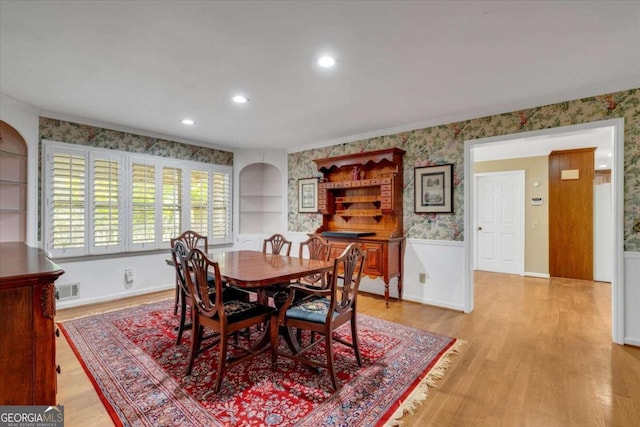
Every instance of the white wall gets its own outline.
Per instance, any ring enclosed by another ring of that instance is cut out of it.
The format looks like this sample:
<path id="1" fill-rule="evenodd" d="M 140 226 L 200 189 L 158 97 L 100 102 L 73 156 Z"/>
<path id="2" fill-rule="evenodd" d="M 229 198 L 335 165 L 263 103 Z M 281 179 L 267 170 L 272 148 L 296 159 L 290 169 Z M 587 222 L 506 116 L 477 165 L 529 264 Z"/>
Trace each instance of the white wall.
<path id="1" fill-rule="evenodd" d="M 624 275 L 625 289 L 624 305 L 625 303 L 624 339 L 624 343 L 640 346 L 640 310 L 638 309 L 640 306 L 640 252 L 625 252 L 624 257 Z"/>

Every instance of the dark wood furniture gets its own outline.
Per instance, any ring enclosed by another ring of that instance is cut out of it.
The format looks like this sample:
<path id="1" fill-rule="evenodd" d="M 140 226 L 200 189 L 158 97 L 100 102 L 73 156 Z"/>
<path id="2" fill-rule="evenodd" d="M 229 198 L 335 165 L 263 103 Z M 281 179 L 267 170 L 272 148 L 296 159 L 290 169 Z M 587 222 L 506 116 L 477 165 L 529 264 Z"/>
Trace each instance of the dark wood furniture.
<path id="1" fill-rule="evenodd" d="M 205 236 L 191 230 L 187 230 L 175 238 L 170 239 L 170 245 L 172 252 L 176 241 L 182 241 L 188 250 L 198 247 L 202 248 L 206 252 L 208 249 L 208 238 Z M 178 270 L 176 270 L 176 287 L 175 291 L 174 314 L 176 314 L 179 306 L 184 310 L 185 301 L 181 299 L 181 284 Z M 178 343 L 180 340 L 180 332 L 178 335 Z M 186 286 L 183 281 L 182 285 Z M 180 267 L 177 264 L 176 268 Z"/>
<path id="2" fill-rule="evenodd" d="M 373 277 L 381 277 L 385 285 L 384 294 L 387 305 L 389 300 L 389 283 L 392 278 L 397 277 L 398 297 L 402 298 L 403 269 L 405 242 L 403 227 L 403 165 L 402 161 L 405 151 L 398 148 L 381 150 L 314 160 L 319 171 L 323 173 L 323 178 L 318 186 L 318 208 L 323 217 L 322 225 L 315 233 L 321 235 L 332 244 L 332 257 L 340 255 L 352 241 L 361 244 L 366 255 L 364 274 Z"/>
<path id="3" fill-rule="evenodd" d="M 221 276 L 223 281 L 247 290 L 256 290 L 279 283 L 291 281 L 314 274 L 320 274 L 331 270 L 333 263 L 325 260 L 309 259 L 279 255 L 265 254 L 255 251 L 240 250 L 211 254 L 210 258 L 214 261 L 218 262 Z"/>
<path id="4" fill-rule="evenodd" d="M 281 234 L 276 233 L 271 236 L 263 241 L 263 247 L 262 252 L 289 256 L 291 250 L 292 242 L 288 240 Z"/>
<path id="5" fill-rule="evenodd" d="M 343 253 L 334 259 L 329 286 L 324 289 L 301 285 L 291 285 L 289 298 L 280 309 L 276 319 L 272 319 L 271 330 L 272 366 L 275 370 L 278 355 L 297 360 L 309 366 L 327 368 L 333 385 L 336 390 L 340 387 L 334 368 L 333 342 L 335 341 L 352 348 L 355 354 L 358 365 L 362 365 L 357 331 L 356 304 L 359 284 L 365 261 L 365 256 L 360 243 L 351 243 Z M 296 348 L 292 354 L 277 351 L 280 326 L 289 329 L 308 330 L 322 335 L 321 339 L 316 340 L 312 337 L 310 343 L 303 348 Z M 350 323 L 351 333 L 351 341 L 346 341 L 332 335 L 335 330 L 344 323 Z M 326 362 L 320 361 L 309 355 L 309 351 L 324 342 Z M 297 298 L 298 294 L 312 298 Z"/>
<path id="6" fill-rule="evenodd" d="M 304 258 L 326 260 L 330 260 L 331 248 L 331 244 L 320 236 L 314 235 L 299 244 L 299 258 Z M 296 283 L 323 288 L 326 287 L 326 274 L 316 274 L 300 278 Z"/>
<path id="7" fill-rule="evenodd" d="M 20 242 L 0 243 L 0 405 L 56 405 L 57 373 L 61 369 L 56 364 L 55 338 L 60 334 L 55 328 L 54 319 L 56 309 L 54 281 L 65 272 L 47 257 L 45 252 L 40 249 L 30 247 Z"/>
<path id="8" fill-rule="evenodd" d="M 210 346 L 202 347 L 203 332 L 205 327 L 217 333 L 216 340 L 219 346 L 219 353 L 216 382 L 213 390 L 217 394 L 220 390 L 225 371 L 248 359 L 266 350 L 267 348 L 251 348 L 228 341 L 229 335 L 258 324 L 267 323 L 276 309 L 268 306 L 249 302 L 243 302 L 235 300 L 227 301 L 223 300 L 223 286 L 218 263 L 210 260 L 204 252 L 196 248 L 191 250 L 186 258 L 181 255 L 180 251 L 176 251 L 182 266 L 182 271 L 190 271 L 194 273 L 185 275 L 189 291 L 193 298 L 192 306 L 193 329 L 188 364 L 186 368 L 186 374 L 190 376 L 195 356 Z M 228 345 L 242 351 L 242 355 L 227 359 Z M 214 298 L 210 297 L 209 276 L 213 274 L 216 292 Z"/>

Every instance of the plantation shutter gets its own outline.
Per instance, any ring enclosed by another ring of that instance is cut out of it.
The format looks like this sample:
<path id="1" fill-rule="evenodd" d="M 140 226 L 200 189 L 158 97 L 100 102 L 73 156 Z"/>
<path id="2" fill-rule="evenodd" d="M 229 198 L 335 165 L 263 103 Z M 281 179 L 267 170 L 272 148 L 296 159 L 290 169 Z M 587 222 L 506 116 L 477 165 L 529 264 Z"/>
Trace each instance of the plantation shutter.
<path id="1" fill-rule="evenodd" d="M 181 233 L 182 225 L 182 169 L 171 167 L 163 167 L 162 172 L 162 241 L 166 242 L 177 236 Z"/>
<path id="2" fill-rule="evenodd" d="M 231 218 L 232 218 L 231 211 L 231 186 L 230 182 L 231 178 L 230 174 L 214 172 L 212 179 L 212 232 L 209 241 L 212 243 L 220 243 L 231 242 L 231 231 L 232 227 Z"/>
<path id="3" fill-rule="evenodd" d="M 45 189 L 48 213 L 48 223 L 45 224 L 46 230 L 47 249 L 55 256 L 63 255 L 68 256 L 83 255 L 87 238 L 85 230 L 87 194 L 86 181 L 86 158 L 84 154 L 76 155 L 69 153 L 56 153 L 49 156 L 48 169 L 50 187 Z"/>
<path id="4" fill-rule="evenodd" d="M 122 187 L 122 160 L 109 158 L 101 155 L 94 155 L 92 162 L 92 224 L 92 244 L 90 252 L 96 253 L 123 251 L 123 246 Z"/>
<path id="5" fill-rule="evenodd" d="M 156 242 L 156 166 L 147 164 L 134 162 L 132 163 L 131 184 L 132 193 L 131 196 L 131 240 L 133 245 L 142 245 L 137 248 L 147 248 L 154 247 Z"/>
<path id="6" fill-rule="evenodd" d="M 208 237 L 209 235 L 209 176 L 208 171 L 202 171 L 192 170 L 190 176 L 191 209 L 190 210 L 190 229 Z"/>

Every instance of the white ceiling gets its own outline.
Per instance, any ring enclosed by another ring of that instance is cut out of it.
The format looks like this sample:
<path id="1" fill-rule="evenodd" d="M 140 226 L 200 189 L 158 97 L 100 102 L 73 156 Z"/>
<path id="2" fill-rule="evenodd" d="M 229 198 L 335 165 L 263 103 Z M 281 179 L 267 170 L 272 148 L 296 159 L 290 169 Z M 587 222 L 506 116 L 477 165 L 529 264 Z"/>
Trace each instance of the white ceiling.
<path id="1" fill-rule="evenodd" d="M 0 93 L 40 109 L 45 115 L 220 147 L 294 150 L 358 139 L 631 88 L 640 87 L 640 2 L 583 2 L 577 1 L 489 2 L 345 1 L 341 2 L 103 1 L 0 1 Z M 314 61 L 325 52 L 336 56 L 338 64 L 331 70 L 317 68 Z M 233 104 L 229 98 L 237 93 L 245 93 L 251 101 L 244 105 Z M 197 122 L 189 128 L 179 122 L 185 116 Z"/>

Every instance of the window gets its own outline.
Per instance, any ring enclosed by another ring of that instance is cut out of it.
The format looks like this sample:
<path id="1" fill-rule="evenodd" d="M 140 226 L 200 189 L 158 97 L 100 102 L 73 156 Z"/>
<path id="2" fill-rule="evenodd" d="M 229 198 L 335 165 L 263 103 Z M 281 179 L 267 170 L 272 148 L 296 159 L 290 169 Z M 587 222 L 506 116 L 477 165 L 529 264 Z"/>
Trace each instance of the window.
<path id="1" fill-rule="evenodd" d="M 131 174 L 131 243 L 136 244 L 154 244 L 156 240 L 156 169 L 154 165 L 139 163 L 134 161 L 132 165 Z"/>
<path id="2" fill-rule="evenodd" d="M 172 238 L 181 234 L 182 212 L 182 172 L 180 168 L 167 167 L 163 167 L 162 178 L 162 242 L 168 242 Z"/>
<path id="3" fill-rule="evenodd" d="M 92 189 L 89 193 L 91 197 L 91 222 L 92 226 L 91 245 L 90 253 L 118 252 L 123 250 L 123 226 L 122 213 L 123 209 L 122 190 L 122 174 L 123 156 L 117 153 L 90 153 L 92 169 L 91 174 L 92 178 L 91 183 Z"/>
<path id="4" fill-rule="evenodd" d="M 231 187 L 229 174 L 219 173 L 214 173 L 212 181 L 213 190 L 212 193 L 212 223 L 213 225 L 210 240 L 213 244 L 217 241 L 226 241 L 231 238 L 231 230 L 232 226 L 231 221 L 232 216 L 230 211 L 231 205 Z"/>
<path id="5" fill-rule="evenodd" d="M 43 142 L 43 190 L 45 206 L 43 210 L 43 230 L 45 246 L 56 257 L 78 256 L 103 253 L 113 253 L 166 248 L 168 240 L 189 228 L 209 237 L 210 244 L 231 243 L 232 206 L 231 201 L 231 167 L 170 159 L 48 141 Z"/>
<path id="6" fill-rule="evenodd" d="M 204 235 L 208 235 L 209 203 L 209 174 L 205 171 L 193 170 L 190 174 L 191 212 L 190 211 L 191 229 L 192 230 Z"/>
<path id="7" fill-rule="evenodd" d="M 46 210 L 47 240 L 51 242 L 49 249 L 54 250 L 60 254 L 73 256 L 82 253 L 86 243 L 86 225 L 85 221 L 86 213 L 86 154 L 69 150 L 62 150 L 49 158 L 48 178 L 50 191 L 46 201 Z"/>

